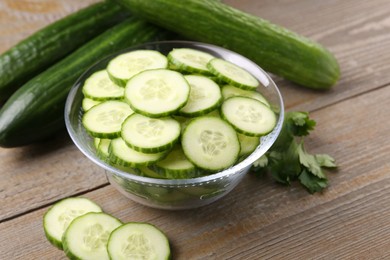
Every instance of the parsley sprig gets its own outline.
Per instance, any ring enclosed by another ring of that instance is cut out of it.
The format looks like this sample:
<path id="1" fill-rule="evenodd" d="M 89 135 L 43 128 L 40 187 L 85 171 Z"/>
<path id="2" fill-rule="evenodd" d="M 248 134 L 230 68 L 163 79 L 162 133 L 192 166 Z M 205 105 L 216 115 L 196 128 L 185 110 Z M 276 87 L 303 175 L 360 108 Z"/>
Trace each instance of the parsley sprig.
<path id="1" fill-rule="evenodd" d="M 330 155 L 324 154 L 311 154 L 306 151 L 304 145 L 304 137 L 310 134 L 310 131 L 315 130 L 316 122 L 309 118 L 308 112 L 299 112 L 293 111 L 286 113 L 285 118 L 281 132 L 276 141 L 269 151 L 253 164 L 252 171 L 257 175 L 263 175 L 268 173 L 273 179 L 282 184 L 288 185 L 293 181 L 297 180 L 311 193 L 319 192 L 328 186 L 328 180 L 324 168 L 336 168 L 335 160 Z"/>

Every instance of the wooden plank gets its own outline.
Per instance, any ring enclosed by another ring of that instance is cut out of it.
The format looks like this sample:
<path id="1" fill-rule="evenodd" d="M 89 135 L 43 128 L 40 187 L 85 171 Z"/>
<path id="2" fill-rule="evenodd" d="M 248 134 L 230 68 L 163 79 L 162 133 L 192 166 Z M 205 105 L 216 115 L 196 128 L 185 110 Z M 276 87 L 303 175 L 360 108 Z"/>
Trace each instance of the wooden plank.
<path id="1" fill-rule="evenodd" d="M 85 0 L 81 1 L 73 0 L 42 1 L 20 0 L 15 1 L 13 0 L 2 0 L 0 3 L 0 29 L 1 33 L 0 38 L 0 53 L 5 51 L 13 46 L 14 44 L 28 36 L 34 32 L 50 23 L 55 21 L 92 3 L 97 2 L 97 0 Z"/>
<path id="2" fill-rule="evenodd" d="M 389 158 L 390 142 L 388 135 L 390 128 L 387 111 L 379 108 L 387 106 L 390 96 L 390 85 L 317 111 L 311 115 L 320 123 L 307 142 L 308 151 L 329 153 L 337 159 L 339 164 L 338 172 L 328 174 L 332 185 L 322 194 L 310 195 L 299 186 L 295 185 L 286 188 L 276 184 L 268 178 L 260 179 L 248 175 L 234 191 L 216 203 L 195 210 L 173 211 L 163 211 L 142 206 L 127 199 L 110 186 L 96 190 L 85 195 L 100 204 L 105 211 L 125 221 L 146 221 L 156 225 L 166 232 L 173 246 L 175 259 L 332 259 L 387 259 L 390 255 L 390 202 L 390 162 Z M 63 254 L 45 242 L 41 224 L 45 208 L 8 221 L 0 223 L 0 258 L 31 258 L 59 259 Z"/>
<path id="3" fill-rule="evenodd" d="M 51 203 L 57 200 L 71 195 L 90 190 L 107 183 L 103 170 L 97 167 L 82 154 L 77 149 L 70 139 L 67 134 L 63 133 L 53 140 L 48 141 L 38 145 L 33 145 L 20 148 L 8 149 L 0 148 L 1 175 L 0 188 L 0 198 L 1 202 L 0 215 L 0 221 L 29 211 Z"/>

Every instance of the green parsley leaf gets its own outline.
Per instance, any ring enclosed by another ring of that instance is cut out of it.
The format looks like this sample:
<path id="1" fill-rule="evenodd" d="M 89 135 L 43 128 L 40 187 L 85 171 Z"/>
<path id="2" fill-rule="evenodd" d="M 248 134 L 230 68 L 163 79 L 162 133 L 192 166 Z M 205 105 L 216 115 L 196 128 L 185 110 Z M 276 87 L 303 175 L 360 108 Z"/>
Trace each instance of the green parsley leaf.
<path id="1" fill-rule="evenodd" d="M 267 155 L 265 155 L 261 156 L 258 160 L 256 160 L 253 164 L 254 167 L 263 168 L 267 166 L 268 164 L 268 159 Z"/>
<path id="2" fill-rule="evenodd" d="M 321 168 L 321 166 L 316 159 L 317 158 L 313 155 L 306 153 L 303 146 L 303 141 L 298 145 L 297 149 L 299 156 L 299 160 L 302 165 L 303 166 L 312 174 L 322 179 L 326 179 L 326 177 Z"/>
<path id="3" fill-rule="evenodd" d="M 316 154 L 315 157 L 316 160 L 321 167 L 333 168 L 337 167 L 336 163 L 334 158 L 327 154 Z"/>
<path id="4" fill-rule="evenodd" d="M 307 152 L 304 147 L 304 136 L 306 136 L 314 129 L 316 122 L 309 118 L 308 112 L 287 112 L 285 118 L 281 132 L 276 141 L 267 153 L 254 163 L 251 170 L 258 176 L 262 176 L 267 173 L 277 182 L 288 185 L 293 181 L 298 180 L 310 193 L 319 192 L 328 186 L 328 180 L 326 175 L 323 170 L 324 167 L 328 168 L 332 168 L 336 167 L 335 160 L 330 156 L 326 154 L 318 154 L 314 155 Z"/>
<path id="5" fill-rule="evenodd" d="M 288 119 L 290 120 L 289 127 L 291 132 L 293 136 L 305 136 L 309 134 L 309 132 L 313 130 L 316 125 L 315 121 L 310 119 L 308 113 L 306 112 L 291 112 L 286 114 L 288 114 Z"/>
<path id="6" fill-rule="evenodd" d="M 328 186 L 328 181 L 327 179 L 319 178 L 318 177 L 314 175 L 309 173 L 306 169 L 304 169 L 299 176 L 300 183 L 312 194 L 316 192 L 320 192 L 321 191 Z"/>

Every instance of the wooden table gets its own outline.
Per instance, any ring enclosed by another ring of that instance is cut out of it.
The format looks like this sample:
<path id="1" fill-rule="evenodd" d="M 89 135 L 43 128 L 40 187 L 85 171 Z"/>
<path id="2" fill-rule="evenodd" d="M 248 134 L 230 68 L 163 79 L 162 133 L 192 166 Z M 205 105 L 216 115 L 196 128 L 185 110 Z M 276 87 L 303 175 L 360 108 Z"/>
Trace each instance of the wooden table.
<path id="1" fill-rule="evenodd" d="M 307 149 L 314 153 L 328 153 L 336 158 L 340 169 L 334 173 L 329 173 L 330 187 L 321 194 L 309 195 L 298 183 L 286 188 L 267 178 L 258 180 L 251 175 L 246 176 L 236 189 L 218 202 L 195 210 L 167 211 L 149 208 L 135 203 L 125 198 L 109 185 L 103 172 L 80 153 L 65 132 L 45 143 L 12 149 L 0 149 L 0 259 L 65 259 L 64 254 L 46 242 L 42 226 L 42 218 L 49 206 L 60 199 L 72 196 L 83 196 L 93 199 L 107 211 L 124 221 L 146 221 L 156 225 L 166 232 L 171 242 L 175 259 L 390 259 L 390 70 L 390 0 L 384 0 L 298 0 L 226 0 L 227 4 L 272 21 L 318 41 L 334 52 L 340 63 L 342 74 L 341 80 L 332 90 L 325 92 L 311 91 L 278 78 L 277 82 L 284 97 L 287 110 L 306 110 L 317 123 L 317 128 L 306 141 Z M 23 38 L 45 25 L 94 1 L 60 0 L 1 0 L 0 5 L 0 51 L 4 51 Z"/>

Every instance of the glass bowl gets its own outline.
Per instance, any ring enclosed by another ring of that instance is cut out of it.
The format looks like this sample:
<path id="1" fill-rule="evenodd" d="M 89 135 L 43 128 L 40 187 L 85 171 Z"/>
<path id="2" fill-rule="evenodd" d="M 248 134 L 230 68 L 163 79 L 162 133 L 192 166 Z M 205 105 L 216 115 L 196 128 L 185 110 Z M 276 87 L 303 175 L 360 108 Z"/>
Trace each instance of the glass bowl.
<path id="1" fill-rule="evenodd" d="M 253 162 L 262 156 L 271 146 L 275 141 L 281 130 L 284 117 L 284 109 L 282 97 L 276 85 L 266 72 L 254 63 L 241 55 L 220 47 L 204 43 L 183 41 L 166 41 L 160 42 L 148 43 L 124 50 L 100 61 L 90 68 L 82 75 L 71 89 L 66 102 L 65 111 L 65 121 L 67 129 L 71 138 L 80 151 L 88 158 L 104 170 L 110 183 L 123 194 L 134 201 L 153 208 L 170 209 L 186 209 L 200 207 L 211 203 L 221 198 L 233 190 L 249 170 Z M 268 100 L 273 108 L 277 113 L 277 125 L 270 134 L 261 137 L 261 141 L 256 150 L 245 159 L 232 167 L 210 175 L 188 179 L 159 179 L 142 176 L 116 168 L 100 159 L 96 154 L 93 141 L 84 128 L 81 120 L 83 115 L 82 104 L 83 95 L 82 88 L 84 81 L 94 72 L 105 68 L 110 60 L 118 54 L 138 49 L 147 49 L 156 50 L 166 54 L 174 48 L 192 48 L 207 52 L 215 56 L 234 63 L 252 73 L 261 83 L 259 90 Z"/>

